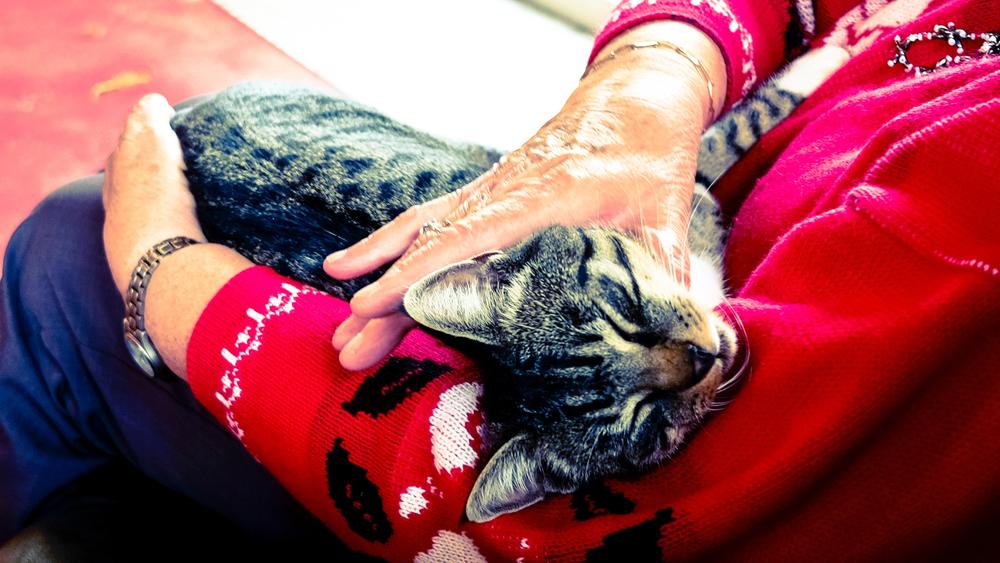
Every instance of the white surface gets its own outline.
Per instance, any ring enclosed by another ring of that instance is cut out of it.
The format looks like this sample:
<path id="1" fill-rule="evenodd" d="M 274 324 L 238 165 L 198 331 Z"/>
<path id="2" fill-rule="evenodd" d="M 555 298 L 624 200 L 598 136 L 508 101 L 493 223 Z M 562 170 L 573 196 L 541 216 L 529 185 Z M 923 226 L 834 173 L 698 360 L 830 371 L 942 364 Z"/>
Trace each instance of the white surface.
<path id="1" fill-rule="evenodd" d="M 576 84 L 590 51 L 592 37 L 526 4 L 512 0 L 287 0 L 280 2 L 264 0 L 214 0 L 254 30 L 350 96 L 406 123 L 442 136 L 482 143 L 503 149 L 513 149 L 529 137 L 558 110 Z"/>
<path id="2" fill-rule="evenodd" d="M 615 7 L 619 4 L 619 0 L 527 0 L 530 2 L 541 6 L 581 26 L 592 33 L 596 33 L 604 24 Z"/>

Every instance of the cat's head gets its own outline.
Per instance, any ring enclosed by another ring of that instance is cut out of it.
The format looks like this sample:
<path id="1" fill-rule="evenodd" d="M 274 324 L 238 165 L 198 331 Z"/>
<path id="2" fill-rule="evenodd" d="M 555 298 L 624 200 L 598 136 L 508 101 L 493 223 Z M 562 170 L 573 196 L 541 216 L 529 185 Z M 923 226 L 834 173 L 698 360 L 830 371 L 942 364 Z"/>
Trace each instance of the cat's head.
<path id="1" fill-rule="evenodd" d="M 443 269 L 416 283 L 405 296 L 405 309 L 418 323 L 441 332 L 484 344 L 496 369 L 484 379 L 483 407 L 491 424 L 501 429 L 505 440 L 482 470 L 465 508 L 471 521 L 484 521 L 538 502 L 547 492 L 570 492 L 597 478 L 645 469 L 671 455 L 708 411 L 736 350 L 733 330 L 711 309 L 718 303 L 707 303 L 673 280 L 642 244 L 618 230 L 602 228 L 572 228 L 556 226 L 542 231 L 507 251 L 490 253 Z"/>

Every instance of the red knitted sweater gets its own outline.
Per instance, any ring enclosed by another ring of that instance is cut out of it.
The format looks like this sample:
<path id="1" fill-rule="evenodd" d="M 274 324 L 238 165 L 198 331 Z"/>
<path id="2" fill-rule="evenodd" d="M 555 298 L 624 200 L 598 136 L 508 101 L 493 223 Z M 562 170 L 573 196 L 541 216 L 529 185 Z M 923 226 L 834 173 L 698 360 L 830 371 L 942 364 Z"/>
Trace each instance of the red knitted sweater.
<path id="1" fill-rule="evenodd" d="M 448 561 L 569 559 L 602 560 L 627 553 L 636 558 L 803 560 L 911 560 L 974 547 L 967 538 L 986 536 L 1000 511 L 1000 388 L 991 380 L 1000 366 L 1000 151 L 1000 57 L 986 58 L 918 78 L 887 65 L 895 35 L 927 30 L 949 20 L 970 31 L 1000 30 L 1000 6 L 994 2 L 902 0 L 876 13 L 883 1 L 869 0 L 836 26 L 828 6 L 797 24 L 852 48 L 854 58 L 783 124 L 767 135 L 715 189 L 734 219 L 727 261 L 735 311 L 744 324 L 751 376 L 731 405 L 707 424 L 674 460 L 636 480 L 611 479 L 573 495 L 555 496 L 525 510 L 481 525 L 463 521 L 463 508 L 480 460 L 477 368 L 468 360 L 421 331 L 413 331 L 388 360 L 365 372 L 345 372 L 329 342 L 334 329 L 348 314 L 347 304 L 256 267 L 235 277 L 215 296 L 197 324 L 188 352 L 189 380 L 196 395 L 296 497 L 354 549 L 392 560 Z M 764 39 L 788 36 L 788 6 L 776 1 L 750 11 L 750 0 L 693 0 L 686 2 L 625 2 L 638 6 L 617 17 L 599 41 L 655 11 L 694 20 L 720 38 L 730 64 L 731 93 L 774 70 L 782 51 Z M 733 63 L 745 56 L 740 24 L 753 40 L 752 65 Z M 728 7 L 741 18 L 735 27 L 717 18 Z"/>

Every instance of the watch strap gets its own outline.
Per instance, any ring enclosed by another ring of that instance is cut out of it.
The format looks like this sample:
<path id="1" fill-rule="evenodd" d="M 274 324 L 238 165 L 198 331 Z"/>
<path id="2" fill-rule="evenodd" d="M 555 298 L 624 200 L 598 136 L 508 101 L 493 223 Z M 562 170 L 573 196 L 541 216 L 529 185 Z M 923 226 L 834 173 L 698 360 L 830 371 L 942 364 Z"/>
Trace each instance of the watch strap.
<path id="1" fill-rule="evenodd" d="M 124 327 L 126 344 L 133 358 L 141 369 L 151 377 L 164 374 L 169 371 L 156 350 L 146 330 L 144 310 L 147 289 L 153 273 L 165 257 L 181 249 L 199 242 L 196 240 L 184 236 L 167 239 L 154 245 L 140 259 L 130 278 L 125 297 L 125 312 Z"/>

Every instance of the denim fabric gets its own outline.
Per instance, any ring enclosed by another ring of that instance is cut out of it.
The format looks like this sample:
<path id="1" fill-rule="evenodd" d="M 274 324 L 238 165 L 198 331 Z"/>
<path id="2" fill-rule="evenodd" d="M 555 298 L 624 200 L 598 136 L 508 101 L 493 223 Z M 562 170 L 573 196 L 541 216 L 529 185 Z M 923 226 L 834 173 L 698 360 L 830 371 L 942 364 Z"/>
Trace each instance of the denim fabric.
<path id="1" fill-rule="evenodd" d="M 186 384 L 178 378 L 151 379 L 134 366 L 124 344 L 122 329 L 123 305 L 108 270 L 102 240 L 103 209 L 101 201 L 101 175 L 74 182 L 49 196 L 16 231 L 5 254 L 0 307 L 0 544 L 44 512 L 47 501 L 72 491 L 74 482 L 107 465 L 128 463 L 155 481 L 204 505 L 265 542 L 327 535 L 325 529 L 312 517 L 196 402 Z"/>

